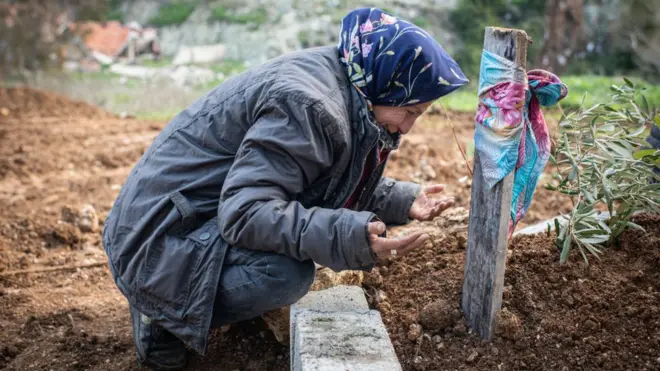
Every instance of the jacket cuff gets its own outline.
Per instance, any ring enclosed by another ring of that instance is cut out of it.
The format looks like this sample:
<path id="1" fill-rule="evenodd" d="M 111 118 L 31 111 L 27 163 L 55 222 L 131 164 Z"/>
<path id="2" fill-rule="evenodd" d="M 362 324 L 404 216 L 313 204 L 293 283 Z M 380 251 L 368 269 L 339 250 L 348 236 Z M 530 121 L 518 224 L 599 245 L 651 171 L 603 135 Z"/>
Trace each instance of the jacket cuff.
<path id="1" fill-rule="evenodd" d="M 364 211 L 353 214 L 352 217 L 345 221 L 345 228 L 349 233 L 345 233 L 346 239 L 344 247 L 345 249 L 344 254 L 345 254 L 349 269 L 362 270 L 371 270 L 375 265 L 377 261 L 377 256 L 373 252 L 370 245 L 368 229 L 368 224 L 376 217 L 374 213 Z"/>
<path id="2" fill-rule="evenodd" d="M 409 217 L 409 213 L 413 203 L 421 190 L 421 186 L 416 183 L 401 181 L 396 181 L 390 192 L 392 193 L 391 210 L 391 214 L 389 218 L 394 224 L 406 224 L 412 221 Z"/>

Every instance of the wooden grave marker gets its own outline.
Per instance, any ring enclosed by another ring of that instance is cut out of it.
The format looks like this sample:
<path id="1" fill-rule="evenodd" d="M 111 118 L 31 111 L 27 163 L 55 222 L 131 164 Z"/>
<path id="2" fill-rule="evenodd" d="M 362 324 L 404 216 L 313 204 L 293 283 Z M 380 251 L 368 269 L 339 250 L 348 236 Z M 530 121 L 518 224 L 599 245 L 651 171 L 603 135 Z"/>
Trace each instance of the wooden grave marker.
<path id="1" fill-rule="evenodd" d="M 464 282 L 462 291 L 461 304 L 469 328 L 486 340 L 491 340 L 494 330 L 496 316 L 501 307 L 505 265 L 507 250 L 507 240 L 512 197 L 513 171 L 491 189 L 487 189 L 479 159 L 479 153 L 475 151 L 474 158 L 472 187 L 468 229 L 468 240 L 465 255 Z M 530 41 L 525 31 L 521 30 L 492 27 L 487 27 L 485 31 L 484 46 L 485 50 L 503 57 L 526 69 L 527 46 Z"/>

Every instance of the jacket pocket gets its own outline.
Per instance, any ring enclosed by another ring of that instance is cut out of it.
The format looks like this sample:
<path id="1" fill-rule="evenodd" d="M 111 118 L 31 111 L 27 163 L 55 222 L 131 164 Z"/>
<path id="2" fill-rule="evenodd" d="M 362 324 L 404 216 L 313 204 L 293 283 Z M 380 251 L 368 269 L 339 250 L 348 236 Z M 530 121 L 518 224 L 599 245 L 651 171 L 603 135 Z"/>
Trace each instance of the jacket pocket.
<path id="1" fill-rule="evenodd" d="M 177 201 L 173 201 L 182 218 L 181 222 L 177 229 L 179 233 L 166 233 L 157 241 L 149 246 L 146 255 L 146 263 L 141 276 L 140 290 L 158 303 L 162 310 L 178 317 L 182 317 L 190 303 L 191 286 L 197 283 L 192 281 L 202 276 L 199 272 L 203 256 L 209 256 L 207 249 L 216 244 L 219 237 L 216 218 L 211 219 L 199 227 L 195 228 L 195 221 L 190 215 L 191 206 L 184 197 L 180 197 Z"/>

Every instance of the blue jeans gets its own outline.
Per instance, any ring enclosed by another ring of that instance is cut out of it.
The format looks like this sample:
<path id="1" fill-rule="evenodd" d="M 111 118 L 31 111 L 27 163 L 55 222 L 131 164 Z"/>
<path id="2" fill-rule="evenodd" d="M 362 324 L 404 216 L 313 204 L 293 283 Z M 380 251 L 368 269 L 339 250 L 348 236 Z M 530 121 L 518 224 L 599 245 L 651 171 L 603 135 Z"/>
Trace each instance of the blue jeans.
<path id="1" fill-rule="evenodd" d="M 219 327 L 256 317 L 266 312 L 294 303 L 307 293 L 313 283 L 315 275 L 315 266 L 312 260 L 299 261 L 280 254 L 246 249 L 235 247 L 229 247 L 226 254 L 214 305 L 212 327 Z"/>

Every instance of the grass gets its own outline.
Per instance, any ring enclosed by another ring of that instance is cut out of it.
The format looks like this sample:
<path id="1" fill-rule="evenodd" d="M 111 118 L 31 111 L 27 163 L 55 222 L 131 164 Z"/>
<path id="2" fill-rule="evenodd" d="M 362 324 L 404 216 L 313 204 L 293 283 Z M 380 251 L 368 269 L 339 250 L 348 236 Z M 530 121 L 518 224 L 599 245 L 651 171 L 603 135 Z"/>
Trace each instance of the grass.
<path id="1" fill-rule="evenodd" d="M 230 23 L 260 25 L 265 24 L 267 20 L 267 9 L 263 6 L 259 7 L 249 13 L 241 14 L 235 14 L 226 7 L 222 5 L 217 5 L 212 10 L 212 18 L 219 21 L 224 21 Z"/>
<path id="2" fill-rule="evenodd" d="M 243 61 L 235 60 L 224 60 L 221 62 L 209 65 L 208 67 L 212 70 L 217 73 L 222 73 L 228 76 L 240 73 L 246 69 L 245 65 Z"/>
<path id="3" fill-rule="evenodd" d="M 584 105 L 588 107 L 594 104 L 609 101 L 609 95 L 613 91 L 609 88 L 613 85 L 624 85 L 625 83 L 622 77 L 610 77 L 587 75 L 582 75 L 578 76 L 568 76 L 561 79 L 569 87 L 569 94 L 562 102 L 562 108 L 574 108 L 579 107 L 581 101 L 586 92 Z M 638 78 L 628 78 L 634 83 L 645 88 L 642 92 L 646 97 L 649 103 L 660 104 L 660 85 L 648 83 Z"/>
<path id="4" fill-rule="evenodd" d="M 162 57 L 156 60 L 145 60 L 140 62 L 140 64 L 146 67 L 164 67 L 169 66 L 172 64 L 173 58 L 171 57 Z"/>
<path id="5" fill-rule="evenodd" d="M 568 96 L 560 102 L 561 108 L 570 110 L 579 107 L 583 97 L 586 95 L 584 106 L 588 107 L 596 103 L 609 101 L 609 94 L 613 92 L 609 88 L 613 85 L 623 85 L 625 83 L 622 77 L 610 77 L 590 75 L 581 75 L 577 76 L 570 76 L 560 77 L 562 81 L 568 86 L 569 92 Z M 444 97 L 440 98 L 436 104 L 440 104 L 450 110 L 461 112 L 475 112 L 477 107 L 477 86 L 476 81 L 469 85 L 463 87 Z M 660 85 L 648 83 L 638 78 L 629 78 L 634 83 L 646 88 L 643 93 L 650 104 L 660 105 Z"/>
<path id="6" fill-rule="evenodd" d="M 183 23 L 190 15 L 194 11 L 196 4 L 190 2 L 178 1 L 161 6 L 157 15 L 148 22 L 152 25 L 157 26 L 178 25 Z"/>

